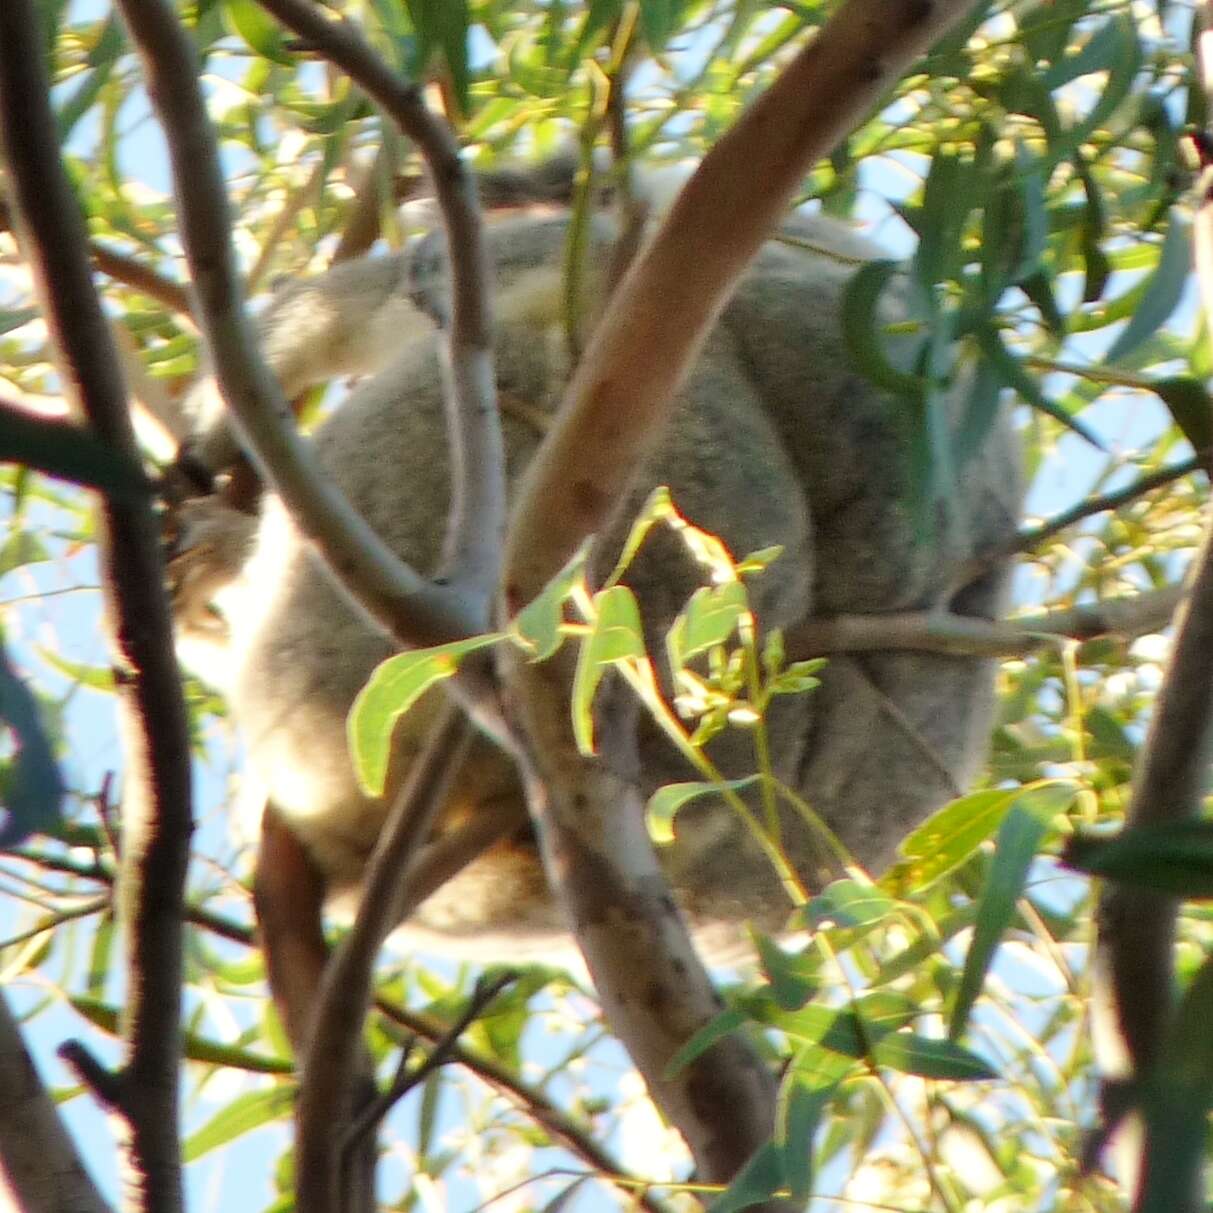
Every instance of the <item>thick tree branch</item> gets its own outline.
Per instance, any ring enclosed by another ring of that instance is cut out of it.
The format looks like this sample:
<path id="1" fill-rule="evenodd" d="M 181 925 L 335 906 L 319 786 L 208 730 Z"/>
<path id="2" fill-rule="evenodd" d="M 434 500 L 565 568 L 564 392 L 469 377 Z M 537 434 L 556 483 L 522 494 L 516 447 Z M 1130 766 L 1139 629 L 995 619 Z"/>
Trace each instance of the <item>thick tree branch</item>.
<path id="1" fill-rule="evenodd" d="M 119 0 L 119 6 L 143 61 L 148 90 L 165 130 L 173 168 L 181 236 L 194 284 L 199 312 L 222 391 L 264 478 L 275 486 L 305 536 L 317 548 L 339 585 L 359 610 L 403 643 L 425 645 L 461 637 L 481 628 L 485 616 L 484 603 L 457 588 L 431 583 L 403 564 L 326 478 L 320 476 L 279 387 L 258 352 L 253 329 L 247 317 L 230 238 L 232 225 L 213 131 L 201 96 L 195 52 L 171 5 L 162 0 Z"/>
<path id="2" fill-rule="evenodd" d="M 187 721 L 176 664 L 157 521 L 147 500 L 125 502 L 111 498 L 102 505 L 99 544 L 112 634 L 126 766 L 120 908 L 128 935 L 124 1036 L 127 1048 L 121 1079 L 121 1108 L 129 1136 L 125 1149 L 132 1207 L 172 1213 L 182 1207 L 178 1126 L 179 1004 L 182 981 L 181 928 L 184 883 L 192 828 Z M 34 0 L 10 0 L 0 7 L 0 120 L 11 195 L 48 326 L 60 355 L 65 392 L 98 437 L 122 459 L 137 464 L 138 456 L 117 357 L 90 275 L 84 225 L 61 164 L 44 60 L 45 45 Z"/>
<path id="3" fill-rule="evenodd" d="M 593 336 L 552 429 L 521 488 L 507 554 L 507 600 L 512 607 L 524 606 L 565 562 L 586 535 L 601 531 L 628 489 L 636 469 L 665 424 L 675 394 L 710 327 L 744 269 L 792 202 L 806 172 L 870 111 L 906 67 L 972 5 L 971 0 L 849 0 L 709 152 L 682 191 L 653 241 L 629 270 Z"/>
<path id="4" fill-rule="evenodd" d="M 4 995 L 0 991 L 0 1204 L 4 1204 L 5 1188 L 15 1207 L 26 1213 L 109 1213 L 109 1208 L 94 1185 L 61 1120 L 58 1110 L 41 1082 Z"/>
<path id="5" fill-rule="evenodd" d="M 587 536 L 603 530 L 623 501 L 638 467 L 666 425 L 675 393 L 738 278 L 791 202 L 806 172 L 873 107 L 903 69 L 970 6 L 968 0 L 904 3 L 899 0 L 849 0 L 706 156 L 647 249 L 633 262 L 590 341 L 553 426 L 524 480 L 507 544 L 504 596 L 507 614 L 530 602 Z M 666 1073 L 675 1049 L 718 1010 L 711 983 L 695 955 L 654 858 L 633 782 L 613 772 L 630 770 L 629 723 L 602 712 L 605 763 L 579 758 L 567 718 L 573 668 L 567 654 L 535 666 L 505 652 L 501 672 L 525 742 L 528 797 L 550 871 L 613 1025 L 644 1075 L 655 1099 L 688 1139 L 703 1179 L 728 1180 L 771 1132 L 772 1079 L 739 1039 L 731 1039 L 675 1076 Z"/>

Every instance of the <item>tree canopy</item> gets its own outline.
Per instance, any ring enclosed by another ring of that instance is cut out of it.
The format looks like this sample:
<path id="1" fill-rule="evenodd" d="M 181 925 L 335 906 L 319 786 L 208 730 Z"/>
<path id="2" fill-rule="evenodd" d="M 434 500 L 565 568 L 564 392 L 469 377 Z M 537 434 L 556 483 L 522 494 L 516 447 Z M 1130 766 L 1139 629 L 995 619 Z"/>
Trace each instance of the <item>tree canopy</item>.
<path id="1" fill-rule="evenodd" d="M 727 1010 L 684 1048 L 684 1062 L 730 1030 L 744 1033 L 780 1076 L 775 1136 L 712 1208 L 740 1209 L 781 1189 L 814 1208 L 983 1209 L 1127 1207 L 1104 1155 L 1105 1127 L 1136 1105 L 1151 1123 L 1149 1175 L 1193 1176 L 1203 1152 L 1213 1080 L 1207 1037 L 1209 933 L 1202 901 L 1213 887 L 1213 832 L 1139 762 L 1166 673 L 1181 584 L 1200 542 L 1213 424 L 1208 387 L 1213 361 L 1192 265 L 1201 263 L 1199 174 L 1211 160 L 1194 7 L 1160 0 L 1001 0 L 972 5 L 801 181 L 795 204 L 854 222 L 890 251 L 851 277 L 842 322 L 851 357 L 900 410 L 919 513 L 943 506 L 998 409 L 1014 409 L 1029 484 L 1012 611 L 976 635 L 939 636 L 925 619 L 905 619 L 906 645 L 999 655 L 1000 708 L 983 781 L 912 834 L 888 873 L 849 872 L 798 909 L 807 937 L 791 945 L 756 935 L 754 962 L 723 976 Z M 43 1076 L 108 1198 L 116 1192 L 115 1150 L 98 1123 L 88 1061 L 69 1072 L 52 1052 L 69 1035 L 106 1057 L 132 986 L 117 925 L 124 775 L 112 700 L 130 676 L 106 654 L 94 548 L 96 492 L 142 502 L 182 436 L 177 401 L 200 367 L 200 341 L 164 144 L 141 65 L 119 11 L 99 1 L 39 3 L 56 132 L 119 364 L 134 405 L 143 468 L 105 433 L 67 425 L 69 391 L 39 304 L 11 186 L 0 247 L 0 478 L 7 528 L 0 550 L 3 835 L 0 859 L 0 972 Z M 508 167 L 571 150 L 581 168 L 568 206 L 583 214 L 608 182 L 626 207 L 634 175 L 663 168 L 683 177 L 841 6 L 810 0 L 765 5 L 746 0 L 434 0 L 348 0 L 337 8 L 450 125 L 489 207 L 510 204 Z M 380 960 L 366 1041 L 385 1078 L 416 1086 L 386 1119 L 382 1198 L 396 1208 L 601 1208 L 670 1201 L 690 1174 L 685 1146 L 659 1118 L 604 1022 L 585 974 L 532 964 L 485 992 L 498 972 L 388 951 Z M 195 50 L 230 201 L 239 274 L 248 296 L 376 246 L 396 247 L 432 219 L 423 160 L 378 99 L 255 0 L 193 0 L 176 8 Z M 242 793 L 238 749 L 221 700 L 198 679 L 185 678 L 198 817 L 183 917 L 182 1149 L 190 1205 L 240 1210 L 293 1208 L 290 1112 L 296 1079 L 253 941 L 247 849 L 232 841 L 229 807 Z M 1139 1083 L 1100 1085 L 1090 1044 L 1098 879 L 1184 898 L 1175 943 L 1148 944 L 1159 973 L 1177 972 L 1182 1001 L 1168 1020 L 1166 988 L 1139 988 L 1126 1035 L 1161 1006 L 1165 1029 L 1139 1057 Z M 967 375 L 973 382 L 962 426 L 939 425 L 941 395 Z M 911 317 L 891 335 L 876 305 L 891 283 L 912 299 Z M 819 653 L 890 642 L 882 633 L 817 633 Z M 669 828 L 685 790 L 649 806 L 654 832 Z M 1137 1207 L 1174 1208 L 1175 1191 L 1147 1185 Z M 1185 657 L 1192 700 L 1209 695 L 1201 670 Z M 888 355 L 892 336 L 913 344 L 908 371 Z M 1139 797 L 1132 831 L 1114 835 L 1135 793 Z M 303 405 L 305 423 L 330 401 L 319 391 Z M 790 667 L 811 695 L 812 668 Z"/>

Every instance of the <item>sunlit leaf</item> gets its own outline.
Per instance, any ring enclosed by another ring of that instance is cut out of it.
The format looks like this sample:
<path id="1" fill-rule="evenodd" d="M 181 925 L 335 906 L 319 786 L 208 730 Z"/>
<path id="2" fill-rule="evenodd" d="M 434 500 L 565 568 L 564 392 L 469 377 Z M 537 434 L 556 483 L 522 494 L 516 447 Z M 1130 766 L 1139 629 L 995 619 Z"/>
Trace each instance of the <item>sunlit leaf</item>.
<path id="1" fill-rule="evenodd" d="M 624 586 L 613 586 L 594 595 L 595 615 L 589 634 L 582 639 L 578 654 L 571 699 L 574 736 L 580 752 L 587 755 L 594 753 L 594 738 L 592 706 L 596 691 L 606 671 L 620 661 L 644 657 L 646 652 L 638 604 L 632 591 Z"/>
<path id="2" fill-rule="evenodd" d="M 276 1086 L 239 1095 L 198 1130 L 190 1135 L 183 1144 L 183 1161 L 192 1162 L 268 1123 L 274 1122 L 288 1113 L 294 1099 L 294 1089 L 289 1086 Z"/>
<path id="3" fill-rule="evenodd" d="M 658 844 L 667 844 L 674 840 L 674 819 L 679 809 L 692 800 L 707 795 L 719 795 L 722 789 L 739 790 L 755 785 L 760 780 L 760 776 L 755 775 L 720 783 L 693 781 L 665 785 L 652 794 L 646 806 L 646 823 L 651 838 Z"/>
<path id="4" fill-rule="evenodd" d="M 432 686 L 455 675 L 464 656 L 503 640 L 503 634 L 492 633 L 425 649 L 398 654 L 381 663 L 356 698 L 349 714 L 347 726 L 351 754 L 360 785 L 367 794 L 377 796 L 383 793 L 390 756 L 392 736 L 397 720 Z"/>

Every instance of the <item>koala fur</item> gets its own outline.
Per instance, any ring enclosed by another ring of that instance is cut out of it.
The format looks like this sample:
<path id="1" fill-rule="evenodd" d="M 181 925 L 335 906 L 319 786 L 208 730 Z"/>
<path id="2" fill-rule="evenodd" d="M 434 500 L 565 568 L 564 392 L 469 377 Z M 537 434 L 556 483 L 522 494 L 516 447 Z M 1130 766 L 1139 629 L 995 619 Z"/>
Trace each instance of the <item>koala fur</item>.
<path id="1" fill-rule="evenodd" d="M 916 610 L 948 600 L 965 559 L 1014 533 L 1019 502 L 1016 440 L 1003 420 L 964 469 L 952 504 L 926 538 L 907 504 L 908 469 L 898 402 L 879 393 L 852 364 L 840 332 L 840 296 L 857 263 L 881 252 L 838 222 L 800 216 L 759 255 L 703 347 L 660 449 L 651 457 L 611 532 L 598 540 L 592 564 L 605 573 L 649 490 L 666 483 L 685 517 L 721 537 L 736 556 L 777 544 L 783 555 L 750 585 L 761 627 L 790 627 L 808 616 Z M 263 791 L 323 873 L 332 908 L 350 905 L 389 802 L 361 795 L 346 751 L 346 716 L 353 698 L 391 646 L 351 611 L 319 568 L 278 501 L 270 496 L 259 517 L 203 521 L 201 549 L 223 568 L 197 577 L 194 610 L 183 607 L 181 633 L 187 661 L 227 692 Z M 371 372 L 314 434 L 318 460 L 400 557 L 424 571 L 439 559 L 448 501 L 446 425 L 433 315 L 443 315 L 440 276 L 431 273 L 432 240 L 403 253 L 365 258 L 280 290 L 261 318 L 265 352 L 288 397 L 333 375 Z M 966 787 L 982 759 L 993 713 L 993 663 L 924 653 L 890 652 L 831 657 L 815 692 L 776 700 L 768 722 L 776 772 L 806 799 L 862 864 L 880 869 L 909 828 Z M 560 275 L 568 221 L 561 213 L 497 220 L 487 232 L 497 269 L 497 371 L 511 482 L 542 439 L 535 419 L 555 410 L 571 369 L 560 317 Z M 403 929 L 414 940 L 456 955 L 497 955 L 562 944 L 567 932 L 547 889 L 534 841 L 525 829 L 468 864 L 425 900 Z M 791 908 L 768 861 L 727 806 L 702 799 L 684 807 L 662 861 L 681 904 L 708 955 L 725 955 L 747 920 L 777 930 Z M 640 599 L 654 654 L 669 623 L 701 579 L 673 536 L 655 531 L 626 578 Z M 438 833 L 520 801 L 521 789 L 508 759 L 486 739 L 476 739 L 438 828 Z M 639 722 L 642 792 L 694 775 L 652 725 Z M 781 821 L 782 845 L 811 886 L 821 885 L 829 855 L 798 815 Z M 952 608 L 983 617 L 998 613 L 1007 578 L 1002 568 L 951 597 Z M 404 770 L 424 738 L 436 704 L 422 700 L 397 729 L 392 771 Z M 712 756 L 730 777 L 754 770 L 751 740 L 732 730 L 713 742 Z M 612 234 L 604 220 L 595 229 L 588 265 L 606 264 Z M 215 407 L 214 384 L 203 382 L 192 399 L 203 424 Z M 955 427 L 965 402 L 959 391 L 949 405 Z"/>

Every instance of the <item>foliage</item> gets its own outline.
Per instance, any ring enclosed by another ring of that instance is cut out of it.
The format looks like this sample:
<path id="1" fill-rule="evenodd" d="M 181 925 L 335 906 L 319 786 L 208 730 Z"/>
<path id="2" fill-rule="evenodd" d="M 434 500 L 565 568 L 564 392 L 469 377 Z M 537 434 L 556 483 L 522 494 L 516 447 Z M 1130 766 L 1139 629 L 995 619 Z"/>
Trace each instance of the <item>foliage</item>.
<path id="1" fill-rule="evenodd" d="M 948 494 L 1000 402 L 1018 401 L 1036 514 L 1047 515 L 1180 460 L 1209 437 L 1208 336 L 1193 315 L 1183 127 L 1207 122 L 1189 51 L 1191 9 L 1166 2 L 984 2 L 805 183 L 805 200 L 869 226 L 892 258 L 854 275 L 843 320 L 859 369 L 889 390 L 902 412 L 922 517 Z M 1118 821 L 1167 642 L 1149 637 L 1054 646 L 1002 664 L 1002 707 L 986 781 L 909 838 L 901 862 L 877 880 L 859 870 L 789 907 L 812 938 L 805 946 L 755 938 L 757 960 L 729 989 L 728 1009 L 685 1056 L 724 1030 L 744 1030 L 783 1065 L 777 1137 L 717 1207 L 736 1208 L 776 1187 L 900 1208 L 1120 1208 L 1106 1176 L 1080 1177 L 1081 1138 L 1096 1117 L 1087 1033 L 1092 888 L 1057 861 L 1070 835 Z M 626 84 L 629 151 L 637 159 L 674 162 L 703 152 L 828 10 L 816 0 L 773 6 L 742 0 L 590 0 L 589 4 L 354 0 L 344 6 L 399 68 L 433 81 L 477 165 L 551 153 L 571 139 L 585 151 L 610 138 L 613 97 Z M 67 788 L 64 825 L 0 859 L 0 974 L 19 991 L 42 1062 L 65 1033 L 109 1034 L 123 993 L 113 975 L 111 733 L 86 494 L 42 474 L 6 467 L 0 475 L 10 532 L 0 550 L 8 657 L 41 707 L 42 727 L 4 718 L 26 743 L 0 751 L 7 808 L 18 814 L 29 738 L 52 737 Z M 537 966 L 464 1035 L 482 1077 L 452 1066 L 430 1076 L 389 1125 L 397 1203 L 468 1208 L 524 1182 L 509 1207 L 607 1206 L 613 1188 L 582 1185 L 588 1164 L 526 1111 L 541 1091 L 645 1179 L 685 1175 L 682 1159 L 639 1096 L 578 977 Z M 385 120 L 341 77 L 301 54 L 252 0 L 200 0 L 182 6 L 204 60 L 207 96 L 222 137 L 248 287 L 324 266 L 359 207 L 375 211 L 390 242 L 407 235 L 395 205 L 418 169 Z M 195 1205 L 288 1208 L 290 1169 L 283 1131 L 292 1085 L 250 937 L 245 863 L 213 807 L 200 829 L 188 934 L 188 1152 Z M 44 4 L 61 136 L 94 243 L 177 285 L 182 273 L 164 167 L 132 54 L 103 4 Z M 715 728 L 755 726 L 753 691 L 811 693 L 812 669 L 784 664 L 777 637 L 748 636 L 736 574 L 694 598 L 668 641 L 696 719 L 692 733 L 645 685 L 625 590 L 611 586 L 590 599 L 574 569 L 513 625 L 512 639 L 551 651 L 570 595 L 581 613 L 583 667 L 574 708 L 582 742 L 592 744 L 591 695 L 604 662 L 623 666 L 691 751 Z M 1015 609 L 1067 606 L 1173 584 L 1195 545 L 1205 483 L 1184 477 L 1044 539 L 1023 563 Z M 197 369 L 197 333 L 172 294 L 110 259 L 103 288 L 124 347 L 149 378 L 128 377 L 151 412 Z M 58 387 L 12 241 L 0 236 L 0 393 L 52 405 Z M 1090 871 L 1133 874 L 1183 894 L 1206 894 L 1208 827 L 1187 836 L 1072 845 L 1067 854 Z M 386 958 L 379 1002 L 450 1020 L 467 999 L 475 975 L 430 957 Z M 221 703 L 197 685 L 190 690 L 204 791 L 214 806 L 238 794 Z M 1168 1058 L 1188 1111 L 1208 1104 L 1207 1046 Z M 94 452 L 42 452 L 40 466 L 85 482 L 129 473 L 97 464 Z M 1181 926 L 1180 965 L 1191 978 L 1209 945 L 1208 907 L 1195 905 Z M 720 781 L 702 769 L 702 782 L 662 793 L 649 808 L 654 834 L 667 833 L 681 803 Z M 959 431 L 941 424 L 942 389 L 971 372 L 972 400 Z M 370 1027 L 371 1050 L 386 1067 L 405 1030 L 384 1014 Z M 878 319 L 882 290 L 905 291 L 913 318 L 892 333 Z M 1207 1023 L 1207 965 L 1194 980 L 1180 1028 Z M 429 653 L 401 677 L 415 689 L 449 671 Z M 260 1170 L 234 1185 L 215 1159 Z M 146 424 L 149 456 L 164 457 L 163 436 Z M 60 1092 L 70 1115 L 88 1099 L 74 1088 Z M 1154 1093 L 1160 1116 L 1175 1115 L 1176 1100 Z M 90 1158 L 112 1184 L 104 1149 Z"/>

